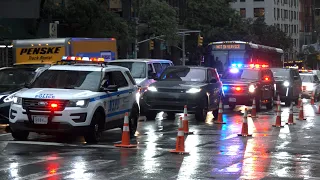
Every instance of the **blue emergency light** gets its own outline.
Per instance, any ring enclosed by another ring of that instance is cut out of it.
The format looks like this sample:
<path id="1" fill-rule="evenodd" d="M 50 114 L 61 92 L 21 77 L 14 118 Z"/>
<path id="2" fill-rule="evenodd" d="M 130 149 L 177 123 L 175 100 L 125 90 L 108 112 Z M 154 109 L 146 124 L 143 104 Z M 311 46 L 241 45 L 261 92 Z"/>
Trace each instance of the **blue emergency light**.
<path id="1" fill-rule="evenodd" d="M 62 59 L 62 61 L 70 61 L 85 62 L 101 62 L 99 63 L 109 62 L 109 61 L 103 58 L 99 57 L 88 57 L 72 56 L 63 56 Z"/>

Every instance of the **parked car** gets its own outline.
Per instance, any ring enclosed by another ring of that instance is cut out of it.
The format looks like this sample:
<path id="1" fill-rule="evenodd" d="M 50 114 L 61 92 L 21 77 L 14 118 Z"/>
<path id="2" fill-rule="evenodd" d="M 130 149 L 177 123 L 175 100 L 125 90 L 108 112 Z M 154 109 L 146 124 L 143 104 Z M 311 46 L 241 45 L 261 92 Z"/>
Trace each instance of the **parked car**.
<path id="1" fill-rule="evenodd" d="M 206 120 L 207 112 L 212 111 L 215 118 L 217 118 L 219 105 L 219 102 L 222 96 L 222 84 L 215 69 L 208 67 L 184 66 L 170 66 L 161 75 L 157 82 L 151 84 L 141 98 L 140 102 L 144 111 L 142 113 L 146 115 L 148 119 L 154 120 L 157 114 L 157 113 L 163 111 L 167 113 L 169 118 L 174 117 L 175 113 L 183 112 L 184 109 L 184 105 L 187 105 L 189 113 L 195 113 L 196 119 L 202 121 Z"/>
<path id="2" fill-rule="evenodd" d="M 46 69 L 48 69 L 44 67 L 40 68 L 22 67 L 6 67 L 0 69 L 0 123 L 8 124 L 9 120 L 9 111 L 13 96 L 16 92 L 23 88 L 24 88 L 25 84 L 29 84 Z"/>
<path id="3" fill-rule="evenodd" d="M 280 99 L 283 103 L 284 100 L 286 106 L 289 106 L 293 100 L 296 104 L 298 101 L 299 95 L 301 91 L 302 82 L 300 77 L 299 72 L 297 69 L 289 68 L 271 68 L 275 81 L 276 96 L 280 95 Z"/>
<path id="4" fill-rule="evenodd" d="M 309 98 L 311 97 L 313 92 L 314 92 L 315 99 L 318 100 L 320 99 L 320 82 L 318 76 L 312 72 L 313 73 L 300 73 L 300 75 L 302 82 L 302 97 Z"/>

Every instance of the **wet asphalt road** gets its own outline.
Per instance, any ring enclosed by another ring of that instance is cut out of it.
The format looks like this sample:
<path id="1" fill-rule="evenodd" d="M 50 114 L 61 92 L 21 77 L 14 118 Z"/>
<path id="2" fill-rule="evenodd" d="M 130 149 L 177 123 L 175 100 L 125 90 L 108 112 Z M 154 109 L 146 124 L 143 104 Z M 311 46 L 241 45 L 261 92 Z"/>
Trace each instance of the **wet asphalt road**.
<path id="1" fill-rule="evenodd" d="M 188 135 L 185 140 L 186 150 L 191 153 L 187 155 L 170 154 L 169 150 L 175 148 L 175 144 L 177 132 L 177 120 L 169 120 L 160 118 L 155 121 L 141 121 L 139 125 L 136 139 L 131 142 L 138 142 L 138 148 L 132 149 L 119 149 L 112 145 L 121 141 L 121 130 L 117 129 L 105 132 L 103 141 L 96 145 L 85 145 L 83 138 L 71 137 L 59 141 L 54 137 L 42 135 L 32 134 L 29 141 L 14 141 L 10 135 L 0 130 L 0 179 L 23 179 L 28 180 L 47 179 L 51 180 L 62 179 L 88 179 L 92 180 L 119 179 L 123 180 L 130 179 L 219 179 L 320 179 L 320 137 L 320 115 L 315 114 L 318 106 L 305 105 L 306 121 L 296 121 L 298 114 L 298 108 L 294 109 L 296 125 L 279 128 L 271 127 L 275 122 L 275 111 L 264 111 L 258 114 L 258 118 L 254 119 L 248 118 L 249 132 L 253 133 L 253 137 L 238 137 L 237 134 L 241 132 L 243 107 L 239 107 L 235 111 L 225 110 L 223 117 L 226 124 L 222 125 L 213 124 L 209 114 L 207 122 L 197 122 L 191 117 L 189 126 L 194 135 Z M 282 125 L 287 121 L 289 109 L 282 106 Z"/>

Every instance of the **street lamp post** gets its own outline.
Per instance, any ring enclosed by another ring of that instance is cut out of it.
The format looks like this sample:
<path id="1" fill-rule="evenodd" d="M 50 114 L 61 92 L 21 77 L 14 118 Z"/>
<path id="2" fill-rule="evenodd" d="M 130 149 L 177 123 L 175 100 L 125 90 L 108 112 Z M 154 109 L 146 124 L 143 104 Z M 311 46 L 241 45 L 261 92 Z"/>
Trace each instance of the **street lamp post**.
<path id="1" fill-rule="evenodd" d="M 185 36 L 189 34 L 190 33 L 199 33 L 202 31 L 196 30 L 191 30 L 181 29 L 180 32 L 177 33 L 180 35 L 182 35 L 182 54 L 183 52 L 182 59 L 182 65 L 185 66 L 186 57 L 185 46 Z"/>

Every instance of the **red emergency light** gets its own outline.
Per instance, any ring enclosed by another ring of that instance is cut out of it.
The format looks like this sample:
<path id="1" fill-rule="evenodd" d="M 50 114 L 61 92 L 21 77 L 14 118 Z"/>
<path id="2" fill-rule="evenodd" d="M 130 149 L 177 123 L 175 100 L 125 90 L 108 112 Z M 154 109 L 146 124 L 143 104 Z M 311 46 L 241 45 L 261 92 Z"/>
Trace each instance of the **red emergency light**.
<path id="1" fill-rule="evenodd" d="M 52 103 L 51 102 L 50 107 L 54 109 L 58 107 L 58 104 L 56 103 Z"/>

